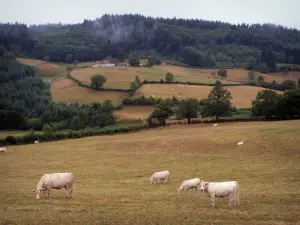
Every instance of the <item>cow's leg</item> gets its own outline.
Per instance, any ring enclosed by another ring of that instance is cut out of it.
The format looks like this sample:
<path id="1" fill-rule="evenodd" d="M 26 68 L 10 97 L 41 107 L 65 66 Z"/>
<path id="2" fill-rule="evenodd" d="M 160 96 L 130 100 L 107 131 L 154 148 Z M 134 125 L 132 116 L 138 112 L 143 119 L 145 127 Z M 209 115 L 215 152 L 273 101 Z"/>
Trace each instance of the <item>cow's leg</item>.
<path id="1" fill-rule="evenodd" d="M 68 191 L 67 198 L 70 199 L 72 198 L 72 194 L 74 189 L 73 185 L 72 187 L 70 187 L 66 190 Z"/>
<path id="2" fill-rule="evenodd" d="M 165 183 L 169 180 L 169 177 L 167 175 L 164 180 L 164 184 Z"/>
<path id="3" fill-rule="evenodd" d="M 50 197 L 51 187 L 47 187 L 48 200 Z"/>
<path id="4" fill-rule="evenodd" d="M 215 195 L 213 192 L 210 196 L 210 203 L 211 207 L 214 207 L 214 201 Z"/>
<path id="5" fill-rule="evenodd" d="M 236 199 L 236 195 L 233 193 L 232 193 L 228 196 L 230 197 L 229 206 L 231 208 L 233 208 L 235 204 Z"/>

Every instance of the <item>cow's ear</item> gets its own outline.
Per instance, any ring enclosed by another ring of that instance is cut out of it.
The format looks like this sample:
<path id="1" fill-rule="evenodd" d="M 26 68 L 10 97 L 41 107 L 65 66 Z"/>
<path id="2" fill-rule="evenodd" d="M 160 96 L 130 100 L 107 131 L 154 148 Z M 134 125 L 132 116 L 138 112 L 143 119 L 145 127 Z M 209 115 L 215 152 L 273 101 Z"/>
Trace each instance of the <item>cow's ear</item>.
<path id="1" fill-rule="evenodd" d="M 210 183 L 208 182 L 206 182 L 205 185 L 206 186 Z"/>

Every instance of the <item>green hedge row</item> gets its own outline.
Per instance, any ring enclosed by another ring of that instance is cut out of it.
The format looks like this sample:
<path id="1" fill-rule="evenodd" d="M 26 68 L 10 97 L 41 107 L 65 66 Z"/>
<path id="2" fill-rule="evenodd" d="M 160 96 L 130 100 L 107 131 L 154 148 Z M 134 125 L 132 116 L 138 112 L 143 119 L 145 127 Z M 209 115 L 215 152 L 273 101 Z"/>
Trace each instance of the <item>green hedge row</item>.
<path id="1" fill-rule="evenodd" d="M 170 83 L 163 81 L 165 82 L 161 81 L 151 81 L 145 80 L 144 79 L 143 84 L 176 84 L 191 85 L 208 86 L 215 86 L 215 84 L 210 84 L 204 83 L 194 82 L 186 81 L 188 82 L 178 81 L 174 81 Z M 241 84 L 223 84 L 223 86 L 248 86 L 248 84 L 244 84 L 245 83 Z"/>
<path id="2" fill-rule="evenodd" d="M 37 140 L 41 142 L 55 141 L 59 140 L 68 139 L 72 139 L 90 136 L 101 135 L 110 135 L 118 133 L 123 133 L 132 131 L 136 131 L 148 128 L 148 125 L 144 123 L 135 123 L 131 124 L 124 124 L 109 126 L 99 129 L 95 129 L 89 128 L 82 130 L 77 131 L 71 130 L 67 132 L 63 131 L 53 132 L 45 132 L 42 134 L 38 134 L 33 131 L 28 132 L 25 136 L 7 136 L 4 140 L 0 140 L 0 144 L 6 145 L 29 144 L 33 144 Z"/>

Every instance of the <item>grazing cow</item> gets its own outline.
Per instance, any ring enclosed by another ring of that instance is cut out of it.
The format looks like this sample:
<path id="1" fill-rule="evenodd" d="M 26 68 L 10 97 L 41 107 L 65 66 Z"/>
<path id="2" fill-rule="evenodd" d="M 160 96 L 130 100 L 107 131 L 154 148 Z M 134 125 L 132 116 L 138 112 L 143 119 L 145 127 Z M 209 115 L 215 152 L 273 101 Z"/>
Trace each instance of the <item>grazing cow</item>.
<path id="1" fill-rule="evenodd" d="M 241 141 L 236 144 L 238 145 L 243 145 L 244 143 L 244 141 Z"/>
<path id="2" fill-rule="evenodd" d="M 74 189 L 75 189 L 74 184 L 74 178 L 73 174 L 69 172 L 64 172 L 66 173 L 56 173 L 44 174 L 41 178 L 37 185 L 36 189 L 32 190 L 36 193 L 36 199 L 40 199 L 40 195 L 41 191 L 46 191 L 47 189 L 48 194 L 48 198 L 50 197 L 50 193 L 51 189 L 58 189 L 65 188 L 68 192 L 66 196 L 67 199 L 72 198 L 72 194 Z"/>
<path id="3" fill-rule="evenodd" d="M 154 174 L 150 177 L 149 181 L 152 185 L 153 182 L 164 180 L 166 183 L 169 179 L 169 175 L 170 175 L 169 171 L 162 171 L 158 172 L 152 173 Z"/>
<path id="4" fill-rule="evenodd" d="M 192 178 L 194 179 L 184 180 L 181 184 L 181 185 L 178 190 L 180 195 L 181 191 L 186 191 L 190 189 L 194 189 L 195 191 L 196 192 L 197 192 L 197 188 L 200 184 L 200 179 L 198 178 Z"/>
<path id="5" fill-rule="evenodd" d="M 235 205 L 236 199 L 239 204 L 239 189 L 238 182 L 234 181 L 220 182 L 209 182 L 201 181 L 200 184 L 200 190 L 207 193 L 210 197 L 210 203 L 213 208 L 214 206 L 214 198 L 217 197 L 221 197 L 221 198 L 225 197 L 229 195 L 230 197 L 229 206 L 231 209 Z"/>
<path id="6" fill-rule="evenodd" d="M 0 152 L 2 152 L 6 154 L 7 152 L 6 148 L 0 148 Z"/>

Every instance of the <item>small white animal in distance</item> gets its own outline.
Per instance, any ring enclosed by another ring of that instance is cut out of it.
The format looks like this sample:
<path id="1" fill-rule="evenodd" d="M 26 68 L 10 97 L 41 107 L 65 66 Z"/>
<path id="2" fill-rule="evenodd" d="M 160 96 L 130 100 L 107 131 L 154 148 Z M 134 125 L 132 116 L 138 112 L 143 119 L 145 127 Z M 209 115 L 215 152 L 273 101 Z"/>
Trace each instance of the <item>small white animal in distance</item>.
<path id="1" fill-rule="evenodd" d="M 238 145 L 243 145 L 244 143 L 245 142 L 241 141 L 236 144 Z"/>
<path id="2" fill-rule="evenodd" d="M 35 141 L 34 144 L 39 144 L 39 141 Z"/>
<path id="3" fill-rule="evenodd" d="M 2 152 L 6 154 L 7 153 L 6 148 L 0 148 L 0 152 Z"/>
<path id="4" fill-rule="evenodd" d="M 218 124 L 214 124 L 213 127 L 219 126 L 218 125 Z"/>

